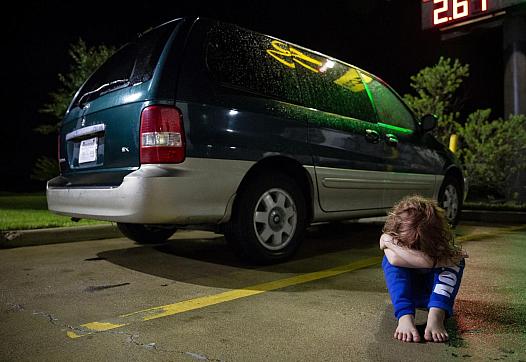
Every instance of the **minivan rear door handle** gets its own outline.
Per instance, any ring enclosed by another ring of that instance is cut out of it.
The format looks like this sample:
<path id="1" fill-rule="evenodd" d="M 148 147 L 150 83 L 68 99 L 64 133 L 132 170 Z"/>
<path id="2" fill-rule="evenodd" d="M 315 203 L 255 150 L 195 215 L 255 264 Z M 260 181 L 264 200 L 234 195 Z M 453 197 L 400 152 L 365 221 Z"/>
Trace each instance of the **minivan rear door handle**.
<path id="1" fill-rule="evenodd" d="M 379 143 L 380 137 L 379 133 L 377 131 L 369 129 L 366 129 L 366 132 L 365 137 L 367 141 L 374 144 Z"/>
<path id="2" fill-rule="evenodd" d="M 68 133 L 65 138 L 67 142 L 68 141 L 76 139 L 84 138 L 91 135 L 94 135 L 102 133 L 105 131 L 105 124 L 97 124 L 95 125 L 94 125 L 78 129 Z"/>

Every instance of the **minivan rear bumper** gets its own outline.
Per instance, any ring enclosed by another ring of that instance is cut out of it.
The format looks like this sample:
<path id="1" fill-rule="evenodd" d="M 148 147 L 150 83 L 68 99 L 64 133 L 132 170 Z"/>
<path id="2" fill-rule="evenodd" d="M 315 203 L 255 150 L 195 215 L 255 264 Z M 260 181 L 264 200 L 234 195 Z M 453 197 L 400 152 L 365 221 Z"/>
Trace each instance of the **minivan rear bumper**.
<path id="1" fill-rule="evenodd" d="M 51 179 L 47 185 L 47 197 L 49 210 L 55 213 L 73 217 L 130 223 L 155 224 L 176 224 L 180 225 L 199 224 L 215 224 L 228 217 L 228 206 L 236 191 L 239 184 L 253 162 L 241 161 L 198 159 L 188 158 L 183 163 L 175 165 L 143 165 L 137 170 L 124 177 L 122 184 L 116 187 L 54 187 Z"/>

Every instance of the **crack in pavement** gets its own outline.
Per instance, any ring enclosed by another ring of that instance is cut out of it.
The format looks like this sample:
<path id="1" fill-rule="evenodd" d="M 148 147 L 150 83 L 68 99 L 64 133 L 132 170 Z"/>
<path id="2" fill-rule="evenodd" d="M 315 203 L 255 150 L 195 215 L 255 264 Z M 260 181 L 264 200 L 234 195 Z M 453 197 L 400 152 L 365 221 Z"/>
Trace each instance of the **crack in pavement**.
<path id="1" fill-rule="evenodd" d="M 8 313 L 13 312 L 17 312 L 25 310 L 24 306 L 22 304 L 12 303 L 6 303 L 7 307 L 4 312 Z"/>
<path id="2" fill-rule="evenodd" d="M 38 315 L 46 317 L 51 324 L 56 325 L 55 321 L 59 321 L 59 319 L 54 317 L 49 313 L 37 311 L 33 311 L 32 315 Z"/>
<path id="3" fill-rule="evenodd" d="M 192 352 L 186 352 L 175 350 L 168 349 L 159 347 L 155 342 L 147 343 L 143 343 L 137 340 L 140 335 L 131 333 L 119 331 L 103 331 L 100 333 L 104 333 L 125 335 L 129 336 L 127 342 L 134 344 L 140 347 L 165 353 L 169 353 L 182 354 L 186 355 L 198 360 L 204 361 L 219 362 L 224 362 L 219 359 L 211 359 L 207 356 L 203 354 Z"/>
<path id="4" fill-rule="evenodd" d="M 121 335 L 127 337 L 126 342 L 149 350 L 153 350 L 165 353 L 172 353 L 189 356 L 197 360 L 215 362 L 224 362 L 222 359 L 210 358 L 206 355 L 194 352 L 182 351 L 175 350 L 159 347 L 155 342 L 143 343 L 138 340 L 140 334 L 129 333 L 131 332 L 107 330 L 109 331 L 100 331 L 95 334 L 104 334 Z M 61 326 L 70 330 L 78 332 L 84 331 L 80 328 L 72 326 L 66 323 L 58 324 L 59 319 L 49 313 L 40 311 L 33 311 L 32 315 L 45 317 L 53 326 Z M 10 303 L 9 306 L 16 307 L 16 311 L 25 310 L 23 305 Z"/>

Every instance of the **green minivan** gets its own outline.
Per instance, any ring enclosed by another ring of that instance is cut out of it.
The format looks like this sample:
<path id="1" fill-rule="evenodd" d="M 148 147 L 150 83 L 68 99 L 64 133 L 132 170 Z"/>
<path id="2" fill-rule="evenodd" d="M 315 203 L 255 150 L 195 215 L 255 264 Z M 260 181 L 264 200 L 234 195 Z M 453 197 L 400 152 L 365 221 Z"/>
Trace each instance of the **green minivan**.
<path id="1" fill-rule="evenodd" d="M 454 156 L 429 133 L 437 124 L 433 115 L 418 119 L 391 88 L 376 76 L 342 61 L 282 40 L 218 21 L 196 17 L 187 17 L 174 20 L 148 31 L 120 49 L 87 80 L 74 97 L 62 122 L 59 139 L 60 175 L 47 183 L 48 208 L 57 214 L 116 222 L 124 235 L 140 243 L 165 241 L 179 228 L 207 228 L 222 233 L 237 253 L 256 262 L 269 263 L 286 260 L 297 250 L 307 226 L 314 222 L 381 216 L 400 199 L 410 193 L 436 198 L 453 225 L 459 220 L 465 187 L 462 170 Z"/>

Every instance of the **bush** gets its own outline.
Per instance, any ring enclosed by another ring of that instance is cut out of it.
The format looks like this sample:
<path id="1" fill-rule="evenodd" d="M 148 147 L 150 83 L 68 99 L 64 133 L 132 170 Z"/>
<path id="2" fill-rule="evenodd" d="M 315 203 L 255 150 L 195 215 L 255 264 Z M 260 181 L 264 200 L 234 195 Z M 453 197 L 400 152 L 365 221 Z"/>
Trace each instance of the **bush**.
<path id="1" fill-rule="evenodd" d="M 509 200 L 513 198 L 510 192 L 510 181 L 519 172 L 526 169 L 526 115 L 512 115 L 508 118 L 490 121 L 490 109 L 476 111 L 470 115 L 464 125 L 458 125 L 457 131 L 461 139 L 462 145 L 458 152 L 458 156 L 464 166 L 465 172 L 469 179 L 470 188 L 492 194 L 502 195 Z"/>

